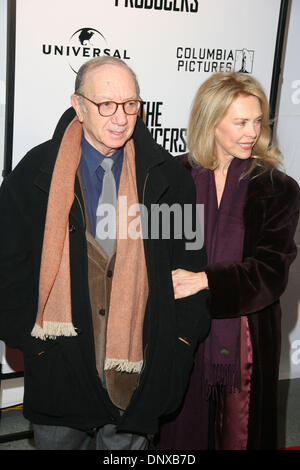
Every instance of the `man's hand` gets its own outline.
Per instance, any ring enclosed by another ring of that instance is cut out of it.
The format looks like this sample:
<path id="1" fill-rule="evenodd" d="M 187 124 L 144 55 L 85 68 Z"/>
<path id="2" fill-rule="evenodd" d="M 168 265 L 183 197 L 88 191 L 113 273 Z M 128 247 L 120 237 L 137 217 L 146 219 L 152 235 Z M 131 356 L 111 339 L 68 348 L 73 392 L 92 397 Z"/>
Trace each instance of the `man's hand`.
<path id="1" fill-rule="evenodd" d="M 183 269 L 177 269 L 172 272 L 172 278 L 173 282 L 174 294 L 175 299 L 178 299 L 193 295 L 200 291 L 204 289 L 208 289 L 208 282 L 207 277 L 205 272 L 200 272 L 198 273 L 187 271 Z"/>

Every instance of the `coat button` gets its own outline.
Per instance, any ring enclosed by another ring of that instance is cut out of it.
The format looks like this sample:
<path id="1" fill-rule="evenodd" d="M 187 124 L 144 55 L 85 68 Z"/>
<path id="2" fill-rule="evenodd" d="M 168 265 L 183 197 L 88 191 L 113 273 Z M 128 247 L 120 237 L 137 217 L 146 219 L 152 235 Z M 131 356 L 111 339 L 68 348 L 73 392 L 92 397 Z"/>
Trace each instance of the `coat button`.
<path id="1" fill-rule="evenodd" d="M 98 313 L 103 316 L 104 316 L 106 312 L 105 313 L 105 309 L 101 308 L 103 309 L 100 309 Z"/>
<path id="2" fill-rule="evenodd" d="M 74 225 L 70 225 L 69 228 L 69 232 L 71 232 L 71 233 L 76 231 L 76 229 Z"/>
<path id="3" fill-rule="evenodd" d="M 108 270 L 107 275 L 107 277 L 111 278 L 113 276 L 113 272 L 110 270 Z"/>

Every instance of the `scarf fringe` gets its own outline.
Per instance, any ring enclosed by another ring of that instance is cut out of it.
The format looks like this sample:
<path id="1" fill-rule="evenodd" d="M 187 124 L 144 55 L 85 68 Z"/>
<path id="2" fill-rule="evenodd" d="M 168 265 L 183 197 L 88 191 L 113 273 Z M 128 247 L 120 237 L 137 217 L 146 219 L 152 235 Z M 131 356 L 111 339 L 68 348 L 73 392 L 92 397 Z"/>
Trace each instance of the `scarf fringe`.
<path id="1" fill-rule="evenodd" d="M 106 370 L 115 369 L 118 371 L 132 373 L 140 373 L 143 365 L 143 360 L 136 362 L 131 362 L 127 360 L 115 359 L 105 359 L 105 364 L 104 369 Z"/>
<path id="2" fill-rule="evenodd" d="M 208 382 L 204 383 L 206 397 L 209 398 L 211 395 L 214 399 L 218 396 L 219 392 L 225 391 L 231 393 L 235 392 L 240 392 L 241 388 L 240 380 L 239 375 L 236 371 L 234 366 L 230 364 L 214 364 L 211 369 L 211 376 Z"/>
<path id="3" fill-rule="evenodd" d="M 77 333 L 72 323 L 66 322 L 61 322 L 43 321 L 43 328 L 36 323 L 31 333 L 32 336 L 43 340 L 50 339 L 55 339 L 59 336 L 65 336 L 69 337 L 73 336 L 77 336 Z"/>

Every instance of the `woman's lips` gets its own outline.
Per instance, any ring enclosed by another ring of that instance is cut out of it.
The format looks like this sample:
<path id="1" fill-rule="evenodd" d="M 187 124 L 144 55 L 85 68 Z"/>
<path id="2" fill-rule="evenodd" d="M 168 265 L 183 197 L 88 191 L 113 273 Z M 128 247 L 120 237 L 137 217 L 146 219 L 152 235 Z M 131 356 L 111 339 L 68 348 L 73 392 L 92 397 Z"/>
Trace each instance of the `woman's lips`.
<path id="1" fill-rule="evenodd" d="M 252 142 L 248 142 L 246 143 L 242 143 L 238 144 L 242 147 L 242 149 L 246 150 L 250 150 L 252 147 L 254 143 Z"/>

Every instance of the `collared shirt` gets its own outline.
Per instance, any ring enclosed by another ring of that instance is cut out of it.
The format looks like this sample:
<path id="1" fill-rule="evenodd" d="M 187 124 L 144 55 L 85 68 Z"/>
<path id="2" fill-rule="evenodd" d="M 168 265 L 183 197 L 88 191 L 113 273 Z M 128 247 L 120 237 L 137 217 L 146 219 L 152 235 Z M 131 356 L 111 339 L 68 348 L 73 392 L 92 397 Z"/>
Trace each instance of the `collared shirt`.
<path id="1" fill-rule="evenodd" d="M 96 229 L 96 213 L 100 196 L 102 191 L 102 187 L 104 174 L 104 169 L 100 166 L 104 158 L 112 158 L 114 162 L 112 169 L 112 172 L 115 178 L 117 193 L 119 188 L 120 178 L 122 169 L 124 154 L 123 148 L 118 150 L 110 157 L 106 157 L 103 155 L 91 145 L 87 141 L 82 132 L 81 146 L 82 156 L 81 154 L 80 169 L 85 199 L 90 222 L 91 234 L 95 237 Z"/>

